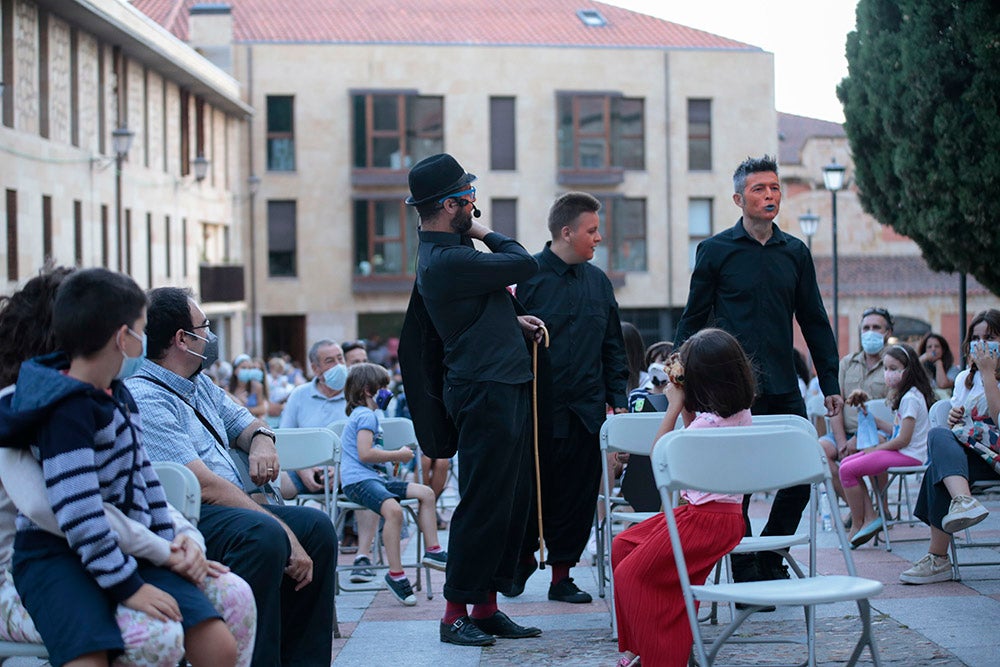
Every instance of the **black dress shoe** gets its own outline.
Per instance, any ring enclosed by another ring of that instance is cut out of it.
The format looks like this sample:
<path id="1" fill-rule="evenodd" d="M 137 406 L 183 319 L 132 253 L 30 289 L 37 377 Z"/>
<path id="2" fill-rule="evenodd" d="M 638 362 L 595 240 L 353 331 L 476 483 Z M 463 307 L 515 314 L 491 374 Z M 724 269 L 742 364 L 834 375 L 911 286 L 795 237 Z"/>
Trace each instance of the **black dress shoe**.
<path id="1" fill-rule="evenodd" d="M 516 597 L 522 594 L 524 590 L 526 582 L 538 567 L 537 561 L 532 555 L 530 560 L 523 560 L 518 562 L 515 569 L 513 584 L 507 592 L 500 591 L 506 597 Z"/>
<path id="2" fill-rule="evenodd" d="M 550 585 L 548 596 L 549 600 L 578 604 L 588 603 L 592 602 L 592 596 L 579 588 L 573 581 L 573 577 L 566 577 L 558 582 Z"/>
<path id="3" fill-rule="evenodd" d="M 495 644 L 496 640 L 493 636 L 484 632 L 467 616 L 463 616 L 455 621 L 450 625 L 444 622 L 440 623 L 440 642 L 466 646 L 489 646 Z"/>
<path id="4" fill-rule="evenodd" d="M 514 639 L 536 637 L 542 634 L 541 629 L 534 627 L 528 627 L 522 626 L 513 621 L 504 612 L 498 611 L 488 618 L 478 619 L 474 618 L 470 619 L 478 628 L 484 632 L 497 637 Z"/>

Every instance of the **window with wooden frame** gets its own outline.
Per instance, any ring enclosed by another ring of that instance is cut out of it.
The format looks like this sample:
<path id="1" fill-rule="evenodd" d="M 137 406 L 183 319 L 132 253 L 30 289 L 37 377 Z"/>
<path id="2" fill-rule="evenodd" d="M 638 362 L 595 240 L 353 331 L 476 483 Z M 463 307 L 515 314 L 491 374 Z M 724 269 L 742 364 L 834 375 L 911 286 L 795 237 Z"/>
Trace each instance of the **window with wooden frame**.
<path id="1" fill-rule="evenodd" d="M 624 181 L 624 170 L 644 170 L 644 99 L 628 98 L 614 94 L 585 94 L 559 93 L 557 97 L 558 126 L 557 130 L 559 177 L 559 183 L 594 184 L 615 184 Z"/>
<path id="2" fill-rule="evenodd" d="M 354 183 L 371 185 L 405 183 L 408 170 L 421 159 L 443 152 L 443 96 L 420 96 L 414 91 L 397 92 L 356 92 L 352 94 L 353 118 L 353 155 Z"/>
<path id="3" fill-rule="evenodd" d="M 268 247 L 268 275 L 272 277 L 293 277 L 297 276 L 296 258 L 297 254 L 297 211 L 296 200 L 268 200 L 267 205 Z"/>
<path id="4" fill-rule="evenodd" d="M 711 119 L 711 100 L 705 99 L 688 99 L 688 170 L 693 171 L 708 171 L 712 169 L 712 159 L 711 140 L 712 136 Z"/>
<path id="5" fill-rule="evenodd" d="M 294 108 L 294 96 L 272 95 L 267 97 L 266 105 L 267 109 L 267 170 L 272 171 L 295 171 Z"/>
<path id="6" fill-rule="evenodd" d="M 646 200 L 639 198 L 609 197 L 598 197 L 603 205 L 599 213 L 600 221 L 600 229 L 603 239 L 596 251 L 592 262 L 608 274 L 619 274 L 627 272 L 643 272 L 647 270 L 647 231 Z"/>
<path id="7" fill-rule="evenodd" d="M 697 246 L 712 235 L 713 222 L 712 218 L 713 214 L 712 199 L 704 198 L 690 198 L 688 212 L 689 242 L 689 269 L 693 270 L 696 262 Z"/>
<path id="8" fill-rule="evenodd" d="M 415 272 L 415 259 L 418 240 L 416 215 L 414 209 L 405 205 L 401 196 L 389 198 L 356 199 L 354 203 L 354 254 L 353 271 L 355 287 L 365 290 L 364 284 L 377 291 L 396 291 L 400 289 L 408 290 Z M 395 279 L 404 278 L 403 283 Z"/>

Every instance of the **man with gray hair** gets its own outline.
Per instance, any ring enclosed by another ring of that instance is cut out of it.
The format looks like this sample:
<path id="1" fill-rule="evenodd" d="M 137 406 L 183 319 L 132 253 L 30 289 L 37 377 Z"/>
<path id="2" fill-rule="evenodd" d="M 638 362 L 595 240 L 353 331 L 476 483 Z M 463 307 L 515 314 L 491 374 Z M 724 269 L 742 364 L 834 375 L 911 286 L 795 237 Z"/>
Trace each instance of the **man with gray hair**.
<path id="1" fill-rule="evenodd" d="M 675 349 L 700 329 L 713 325 L 735 336 L 754 363 L 759 394 L 752 407 L 753 414 L 794 414 L 807 417 L 794 366 L 792 318 L 798 322 L 815 365 L 829 417 L 838 415 L 843 405 L 837 374 L 839 356 L 833 332 L 818 288 L 813 260 L 805 244 L 775 225 L 781 202 L 781 188 L 776 160 L 768 155 L 744 160 L 733 173 L 733 201 L 743 214 L 735 225 L 699 243 L 686 306 L 677 327 L 674 343 Z M 777 491 L 763 536 L 794 534 L 809 498 L 809 485 L 799 485 Z M 778 555 L 771 552 L 733 556 L 733 576 L 736 581 L 781 579 L 789 576 Z M 748 513 L 749 496 L 745 496 L 743 504 L 747 535 L 751 534 Z"/>
<path id="2" fill-rule="evenodd" d="M 329 339 L 320 339 L 310 347 L 308 358 L 314 377 L 312 381 L 295 388 L 289 396 L 282 414 L 280 428 L 329 427 L 332 423 L 346 419 L 346 401 L 343 390 L 347 376 L 347 367 L 341 346 Z M 354 548 L 359 552 L 354 563 L 359 567 L 352 572 L 350 579 L 352 583 L 366 583 L 374 579 L 374 573 L 371 569 L 370 550 L 377 530 L 379 518 L 374 512 L 364 510 L 356 513 L 358 528 L 358 545 Z M 299 471 L 287 471 L 287 481 L 295 488 L 289 488 L 286 478 L 282 476 L 282 495 L 288 499 L 300 493 L 322 493 L 323 468 L 316 467 Z M 350 547 L 344 539 L 342 549 L 345 553 Z"/>

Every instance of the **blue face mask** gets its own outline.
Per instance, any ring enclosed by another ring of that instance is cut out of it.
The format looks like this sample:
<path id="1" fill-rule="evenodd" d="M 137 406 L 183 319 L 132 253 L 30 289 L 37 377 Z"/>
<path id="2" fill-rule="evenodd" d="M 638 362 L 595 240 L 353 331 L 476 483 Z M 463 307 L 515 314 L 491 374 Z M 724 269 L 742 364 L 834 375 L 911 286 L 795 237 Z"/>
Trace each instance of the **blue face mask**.
<path id="1" fill-rule="evenodd" d="M 128 328 L 127 334 L 132 336 L 141 341 L 142 345 L 142 351 L 140 355 L 136 357 L 128 357 L 123 348 L 122 352 L 124 359 L 120 370 L 116 376 L 116 379 L 123 380 L 136 374 L 141 366 L 146 356 L 147 344 L 147 339 L 144 332 L 141 337 Z"/>
<path id="2" fill-rule="evenodd" d="M 861 346 L 865 353 L 872 355 L 877 354 L 883 349 L 885 341 L 882 333 L 875 331 L 866 331 L 861 334 Z"/>
<path id="3" fill-rule="evenodd" d="M 393 393 L 387 388 L 381 388 L 378 392 L 375 398 L 375 401 L 379 409 L 385 411 L 393 397 Z"/>
<path id="4" fill-rule="evenodd" d="M 348 372 L 346 365 L 342 364 L 338 364 L 326 370 L 323 375 L 323 382 L 331 389 L 335 391 L 342 391 L 346 383 Z"/>
<path id="5" fill-rule="evenodd" d="M 984 355 L 988 350 L 988 353 L 995 356 L 1000 355 L 1000 342 L 995 341 L 973 340 L 970 343 L 970 351 L 972 355 Z"/>
<path id="6" fill-rule="evenodd" d="M 240 382 L 247 383 L 254 381 L 261 382 L 263 381 L 263 371 L 256 368 L 244 368 L 237 371 L 237 377 Z"/>

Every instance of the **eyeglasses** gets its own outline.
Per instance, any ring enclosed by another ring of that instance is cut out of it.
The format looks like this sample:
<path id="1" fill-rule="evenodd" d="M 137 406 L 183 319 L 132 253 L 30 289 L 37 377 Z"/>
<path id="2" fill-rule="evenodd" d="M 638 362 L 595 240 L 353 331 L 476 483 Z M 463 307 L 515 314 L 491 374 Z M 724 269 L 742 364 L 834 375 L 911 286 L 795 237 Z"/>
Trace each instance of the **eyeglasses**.
<path id="1" fill-rule="evenodd" d="M 476 200 L 476 187 L 470 188 L 470 189 L 455 193 L 449 195 L 438 200 L 438 203 L 443 203 L 450 199 L 460 199 L 468 195 L 472 202 Z"/>
<path id="2" fill-rule="evenodd" d="M 205 329 L 209 329 L 212 322 L 208 319 L 206 319 L 204 324 L 202 325 L 196 326 L 192 326 L 191 328 L 192 330 Z"/>
<path id="3" fill-rule="evenodd" d="M 863 311 L 862 318 L 872 315 L 877 315 L 885 319 L 890 326 L 893 324 L 893 319 L 890 313 L 886 309 L 878 307 L 869 307 Z"/>

